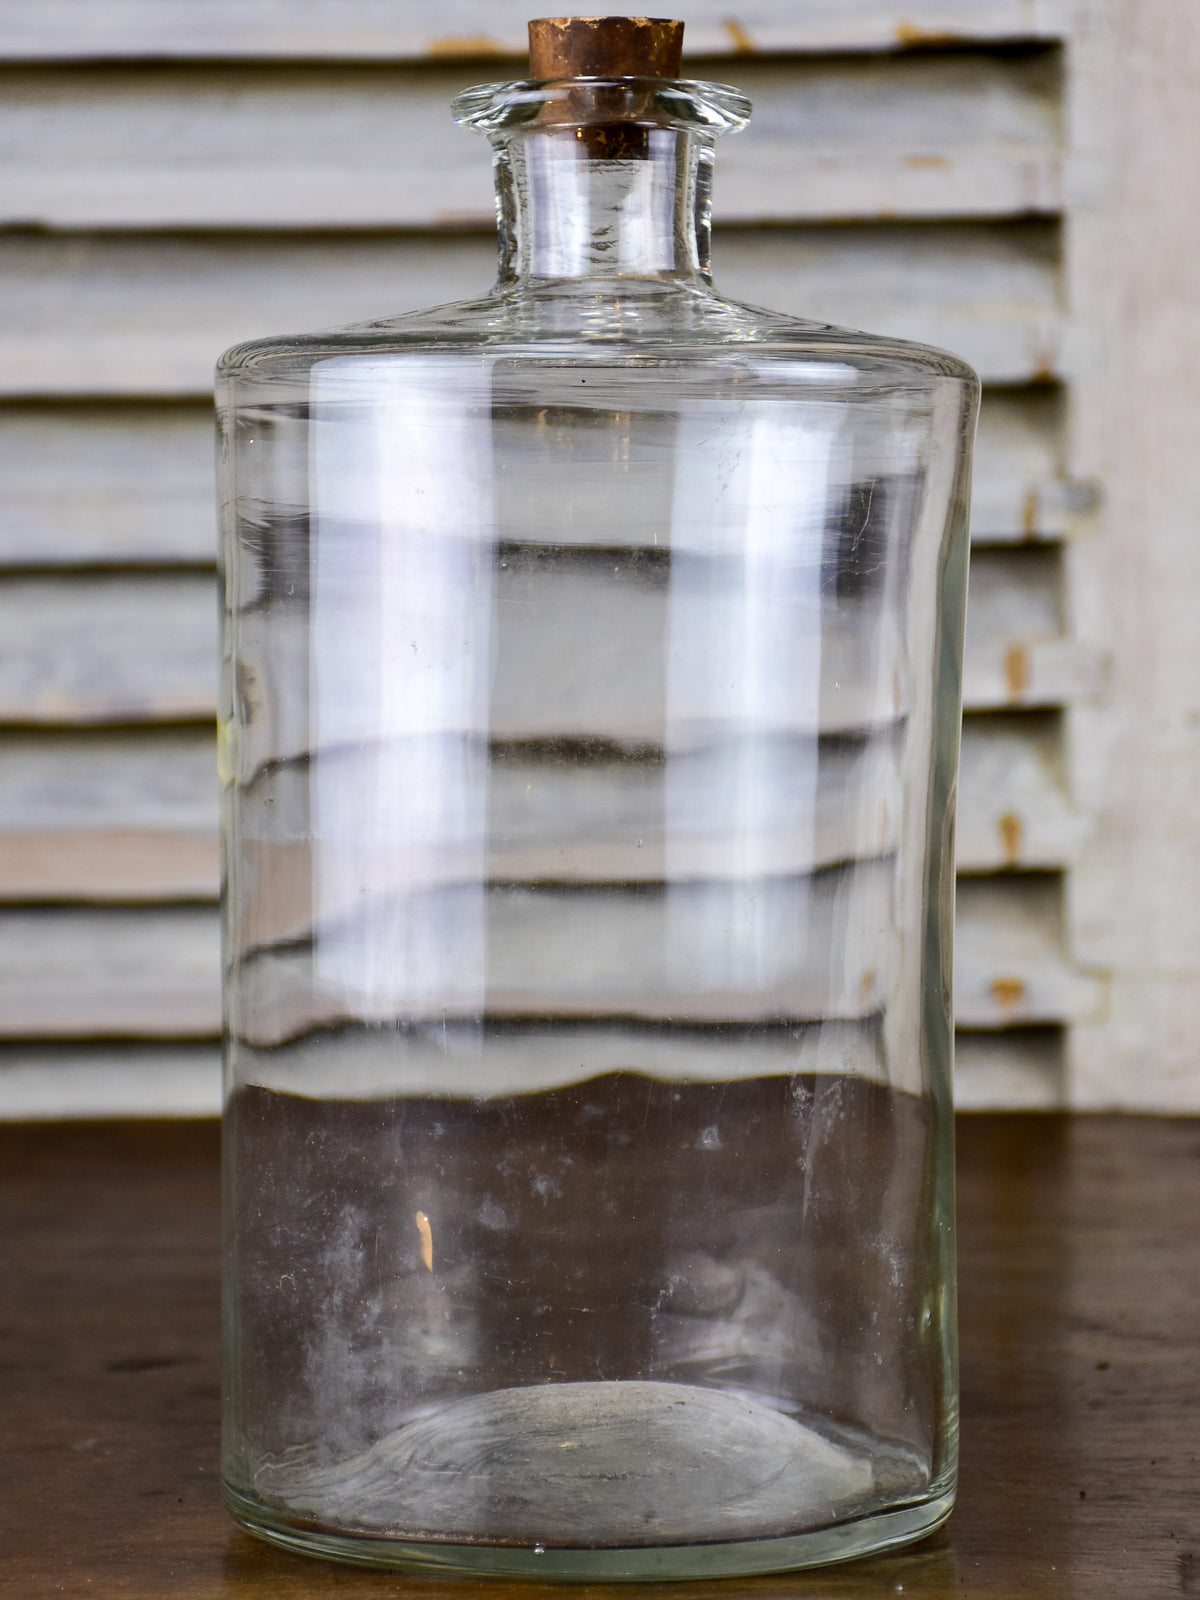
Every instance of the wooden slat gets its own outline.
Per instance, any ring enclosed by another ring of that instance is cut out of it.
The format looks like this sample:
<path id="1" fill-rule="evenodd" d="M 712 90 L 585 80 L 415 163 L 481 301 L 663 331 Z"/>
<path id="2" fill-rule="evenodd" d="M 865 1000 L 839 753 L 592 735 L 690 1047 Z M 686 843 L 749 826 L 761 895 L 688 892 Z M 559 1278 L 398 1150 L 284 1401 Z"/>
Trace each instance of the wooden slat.
<path id="1" fill-rule="evenodd" d="M 212 415 L 206 404 L 165 405 L 120 404 L 0 406 L 0 566 L 209 564 L 215 557 Z M 1088 488 L 1064 482 L 1059 464 L 1060 408 L 1055 391 L 990 389 L 984 395 L 976 454 L 971 537 L 980 544 L 1064 538 L 1087 503 Z"/>
<path id="2" fill-rule="evenodd" d="M 171 909 L 93 910 L 49 908 L 0 912 L 0 1036 L 34 1039 L 145 1038 L 215 1038 L 219 1031 L 219 946 L 217 914 L 212 907 Z"/>
<path id="3" fill-rule="evenodd" d="M 216 757 L 211 732 L 201 729 L 8 734 L 0 742 L 0 898 L 9 902 L 215 899 L 218 885 Z M 1056 720 L 1028 715 L 966 718 L 960 770 L 957 862 L 960 871 L 1062 867 L 1075 857 L 1088 828 L 1066 793 Z M 586 852 L 572 844 L 571 771 L 552 765 L 520 776 L 519 763 L 506 764 L 507 789 L 536 791 L 540 803 L 530 809 L 531 838 L 494 832 L 488 875 L 510 879 L 571 878 L 633 880 L 662 872 L 662 849 L 644 848 L 661 827 L 661 773 L 628 764 L 590 771 L 575 780 L 590 799 L 577 827 L 590 840 Z M 819 817 L 830 836 L 819 860 L 845 858 L 840 838 L 836 784 L 831 783 Z M 492 810 L 498 805 L 496 782 L 492 784 Z M 285 768 L 272 781 L 284 782 Z"/>
<path id="4" fill-rule="evenodd" d="M 558 1017 L 712 1024 L 833 1019 L 855 1023 L 878 1013 L 893 976 L 897 950 L 888 922 L 893 876 L 891 862 L 869 862 L 806 879 L 764 881 L 748 892 L 742 884 L 683 883 L 647 893 L 641 886 L 493 886 L 482 892 L 457 886 L 395 897 L 372 892 L 346 920 L 334 885 L 332 916 L 317 915 L 313 948 L 285 943 L 240 957 L 246 991 L 236 1030 L 251 1045 L 269 1047 L 313 1029 L 360 1019 L 374 1024 L 399 1015 L 466 1021 L 484 1007 L 493 1018 Z"/>
<path id="5" fill-rule="evenodd" d="M 825 749 L 819 762 L 813 741 L 776 739 L 749 752 L 744 743 L 676 753 L 669 761 L 626 759 L 565 761 L 561 754 L 518 747 L 494 752 L 476 833 L 453 824 L 441 836 L 428 820 L 408 838 L 392 815 L 381 837 L 367 814 L 358 825 L 374 837 L 366 887 L 352 868 L 342 873 L 346 839 L 326 832 L 314 847 L 307 819 L 370 790 L 378 780 L 378 750 L 344 750 L 266 770 L 243 793 L 242 829 L 245 849 L 243 938 L 249 946 L 311 937 L 313 884 L 320 879 L 322 920 L 357 915 L 396 889 L 456 890 L 483 880 L 498 885 L 616 886 L 704 883 L 714 886 L 809 875 L 853 859 L 865 864 L 894 855 L 898 834 L 901 741 L 886 734 Z M 750 817 L 732 801 L 749 757 L 760 777 L 771 774 Z M 401 786 L 424 768 L 420 749 L 395 758 L 395 779 Z"/>
<path id="6" fill-rule="evenodd" d="M 212 564 L 216 551 L 212 416 L 209 407 L 159 405 L 155 406 L 0 408 L 0 565 L 53 567 L 59 565 Z"/>
<path id="7" fill-rule="evenodd" d="M 215 710 L 217 627 L 214 581 L 208 574 L 178 574 L 168 577 L 86 577 L 67 582 L 38 578 L 13 579 L 0 586 L 0 635 L 6 642 L 0 661 L 0 721 L 19 724 L 130 723 L 212 718 Z"/>
<path id="8" fill-rule="evenodd" d="M 1084 9 L 1076 28 L 1069 106 L 1079 171 L 1095 175 L 1074 197 L 1065 289 L 1081 342 L 1078 382 L 1072 394 L 1072 454 L 1078 470 L 1101 478 L 1106 496 L 1098 530 L 1069 565 L 1068 592 L 1074 630 L 1112 654 L 1111 687 L 1102 703 L 1071 720 L 1074 778 L 1079 799 L 1097 818 L 1097 841 L 1072 876 L 1072 934 L 1081 955 L 1111 973 L 1112 1004 L 1100 1027 L 1074 1032 L 1070 1040 L 1067 1103 L 1074 1110 L 1130 1109 L 1187 1115 L 1200 1113 L 1200 1079 L 1195 1042 L 1200 1035 L 1200 818 L 1194 750 L 1200 647 L 1195 598 L 1200 589 L 1200 543 L 1196 536 L 1196 420 L 1200 412 L 1200 123 L 1194 112 L 1200 72 L 1200 7 L 1185 1 L 1163 8 L 1138 4 Z"/>
<path id="9" fill-rule="evenodd" d="M 452 124 L 448 101 L 465 84 L 462 68 L 259 69 L 261 68 L 109 67 L 10 70 L 0 87 L 0 224 L 92 229 L 307 228 L 490 226 L 494 217 L 490 153 L 484 141 Z M 1059 209 L 1061 198 L 1056 57 L 1052 51 L 1030 57 L 948 53 L 923 56 L 853 57 L 783 66 L 747 59 L 737 64 L 737 83 L 755 99 L 755 117 L 747 134 L 722 144 L 718 160 L 719 216 L 727 222 L 894 217 L 1001 216 Z"/>
<path id="10" fill-rule="evenodd" d="M 998 550 L 978 550 L 972 557 L 968 592 L 967 629 L 963 692 L 964 706 L 971 709 L 1055 705 L 1092 699 L 1102 692 L 1107 665 L 1103 653 L 1064 635 L 1061 611 L 1061 572 L 1057 553 L 1052 550 Z"/>
<path id="11" fill-rule="evenodd" d="M 211 908 L 115 909 L 46 908 L 0 911 L 0 1036 L 31 1039 L 146 1038 L 213 1038 L 219 1027 L 217 914 Z M 1053 879 L 970 879 L 960 884 L 956 949 L 956 1001 L 959 1024 L 976 1029 L 1080 1019 L 1094 1015 L 1104 1000 L 1099 981 L 1072 968 L 1062 951 L 1059 888 Z M 624 944 L 623 924 L 617 923 L 612 934 Z"/>
<path id="12" fill-rule="evenodd" d="M 492 55 L 520 57 L 525 54 L 528 0 L 440 0 L 436 8 L 379 0 L 172 0 L 168 7 L 155 0 L 57 0 L 5 0 L 0 7 L 0 60 L 149 59 L 475 59 Z M 744 54 L 763 51 L 886 49 L 959 41 L 1061 36 L 1066 26 L 1065 6 L 1056 0 L 844 0 L 833 8 L 822 0 L 745 0 L 733 10 L 719 0 L 692 0 L 687 7 L 687 54 Z"/>
<path id="13" fill-rule="evenodd" d="M 834 1071 L 877 1082 L 887 1079 L 887 1066 L 878 1027 L 827 1023 L 822 1028 L 656 1029 L 611 1022 L 599 1027 L 566 1025 L 489 1029 L 484 1049 L 477 1025 L 406 1031 L 400 1040 L 389 1030 L 371 1028 L 342 1032 L 333 1051 L 327 1034 L 318 1034 L 291 1041 L 281 1051 L 239 1049 L 239 1062 L 249 1081 L 284 1092 L 351 1099 L 422 1094 L 485 1098 L 508 1093 L 529 1093 L 614 1072 L 635 1070 L 665 1081 L 733 1082 L 752 1078 Z"/>
<path id="14" fill-rule="evenodd" d="M 958 1032 L 955 1047 L 954 1097 L 956 1108 L 962 1111 L 1058 1110 L 1064 1103 L 1064 1058 L 1062 1030 L 1042 1027 L 1013 1029 L 994 1033 Z"/>
<path id="15" fill-rule="evenodd" d="M 60 1120 L 94 1118 L 211 1117 L 219 1115 L 222 1106 L 220 1049 L 215 1043 L 138 1045 L 123 1041 L 120 1045 L 11 1045 L 0 1047 L 0 1121 Z"/>
<path id="16" fill-rule="evenodd" d="M 1050 874 L 1023 877 L 964 878 L 957 887 L 955 963 L 955 1015 L 959 1026 L 974 1029 L 1005 1028 L 1027 1024 L 1095 1021 L 1106 1002 L 1103 980 L 1070 964 L 1064 948 L 1061 880 Z"/>
<path id="17" fill-rule="evenodd" d="M 964 720 L 960 761 L 956 858 L 959 872 L 977 873 L 1009 868 L 1043 869 L 1064 867 L 1076 859 L 1090 832 L 1087 817 L 1071 802 L 1057 717 L 1025 714 L 1020 716 L 967 716 Z"/>
<path id="18" fill-rule="evenodd" d="M 335 325 L 483 292 L 494 274 L 494 243 L 485 237 L 348 237 L 334 242 L 310 238 L 57 236 L 10 234 L 0 246 L 0 394 L 15 396 L 197 396 L 211 392 L 213 362 L 224 346 L 267 333 Z M 930 342 L 962 353 L 989 382 L 1016 383 L 1053 374 L 1061 360 L 1057 233 L 1052 224 L 1031 223 L 723 230 L 713 256 L 722 292 L 757 304 Z"/>
<path id="19" fill-rule="evenodd" d="M 37 828 L 0 833 L 0 900 L 12 902 L 210 900 L 216 895 L 219 879 L 217 836 L 211 831 L 163 833 L 121 826 L 111 828 L 85 827 L 53 834 Z"/>
<path id="20" fill-rule="evenodd" d="M 0 832 L 35 828 L 53 838 L 91 827 L 106 830 L 125 828 L 178 837 L 196 833 L 212 835 L 217 822 L 218 788 L 215 744 L 211 727 L 42 731 L 32 734 L 6 733 L 0 736 Z"/>
<path id="21" fill-rule="evenodd" d="M 9 901 L 214 899 L 218 888 L 216 752 L 210 729 L 149 729 L 141 732 L 43 732 L 31 737 L 9 734 L 0 739 L 0 899 Z"/>
<path id="22" fill-rule="evenodd" d="M 1064 392 L 1053 385 L 1040 388 L 985 391 L 981 407 L 975 453 L 970 535 L 974 544 L 1050 541 L 1071 537 L 1098 501 L 1096 486 L 1071 480 L 1065 469 Z"/>
<path id="23" fill-rule="evenodd" d="M 11 1045 L 0 1047 L 0 1121 L 126 1117 L 211 1117 L 219 1114 L 222 1102 L 220 1049 L 214 1044 L 172 1044 L 122 1045 Z M 1060 1035 L 1049 1029 L 1021 1029 L 989 1034 L 960 1033 L 956 1042 L 955 1101 L 959 1110 L 1048 1109 L 1062 1104 L 1062 1051 Z M 650 1056 L 649 1067 L 666 1075 L 673 1062 L 658 1062 L 664 1043 L 653 1036 L 638 1040 L 638 1060 Z M 762 1071 L 800 1069 L 794 1041 L 762 1063 Z M 634 1056 L 619 1037 L 609 1054 L 617 1070 Z M 694 1040 L 680 1043 L 675 1053 L 691 1059 L 699 1047 Z M 300 1074 L 290 1065 L 286 1074 L 294 1090 Z M 342 1083 L 339 1092 L 347 1094 L 360 1085 Z M 534 1041 L 522 1038 L 517 1047 L 526 1052 Z"/>
<path id="24" fill-rule="evenodd" d="M 213 579 L 201 572 L 169 575 L 22 577 L 0 582 L 0 634 L 7 642 L 0 664 L 0 721 L 17 724 L 128 723 L 205 718 L 215 713 L 216 607 Z M 548 613 L 544 636 L 530 625 L 523 656 L 509 662 L 525 674 L 568 673 L 531 700 L 515 680 L 497 683 L 493 708 L 497 733 L 512 739 L 587 732 L 628 739 L 655 739 L 660 724 L 645 674 L 647 640 L 663 637 L 665 591 L 649 585 L 640 590 L 615 580 L 611 596 L 600 582 L 584 584 L 587 600 L 572 612 L 580 630 L 573 643 Z M 1052 704 L 1094 694 L 1103 682 L 1103 661 L 1060 634 L 1056 567 L 1050 551 L 984 552 L 973 567 L 968 611 L 964 702 L 973 709 Z M 853 622 L 842 616 L 839 633 L 829 632 L 823 669 L 831 674 L 858 659 Z M 848 727 L 859 722 L 870 707 L 855 703 L 849 681 L 838 690 Z M 606 682 L 592 682 L 578 664 L 604 659 L 614 675 Z M 874 677 L 863 677 L 863 694 L 881 693 Z M 544 575 L 533 572 L 526 587 L 542 592 Z M 535 703 L 541 708 L 535 724 L 522 708 Z M 271 753 L 279 759 L 300 751 L 280 746 Z M 279 623 L 279 647 L 287 647 L 289 631 Z M 588 629 L 596 635 L 591 656 L 584 643 Z M 560 604 L 565 580 L 554 574 Z M 292 645 L 308 648 L 298 632 Z M 567 672 L 572 648 L 576 666 Z"/>

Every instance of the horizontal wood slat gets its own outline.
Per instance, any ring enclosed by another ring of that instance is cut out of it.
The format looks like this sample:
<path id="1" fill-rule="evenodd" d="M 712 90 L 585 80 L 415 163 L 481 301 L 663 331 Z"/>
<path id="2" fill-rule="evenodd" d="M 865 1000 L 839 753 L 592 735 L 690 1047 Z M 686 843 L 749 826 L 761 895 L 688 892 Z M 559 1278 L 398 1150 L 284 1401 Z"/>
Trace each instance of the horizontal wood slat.
<path id="1" fill-rule="evenodd" d="M 215 1043 L 145 1045 L 123 1041 L 119 1044 L 0 1045 L 0 1121 L 134 1117 L 215 1117 L 222 1106 L 220 1047 Z"/>
<path id="2" fill-rule="evenodd" d="M 215 898 L 220 880 L 216 831 L 156 831 L 119 826 L 110 828 L 88 827 L 53 832 L 37 828 L 0 833 L 0 900 L 20 902 L 206 900 Z"/>
<path id="3" fill-rule="evenodd" d="M 1064 956 L 1062 881 L 1056 874 L 1023 877 L 963 878 L 957 885 L 955 957 L 955 1016 L 960 1026 L 975 1029 L 1000 1029 L 1031 1024 L 1096 1021 L 1106 1004 L 1103 979 L 1073 967 Z"/>
<path id="4" fill-rule="evenodd" d="M 0 912 L 0 1036 L 36 1039 L 141 1038 L 212 1038 L 219 1033 L 219 944 L 217 912 L 209 907 L 135 910 L 56 908 Z"/>
<path id="5" fill-rule="evenodd" d="M 1100 650 L 1064 635 L 1061 608 L 1061 564 L 1056 550 L 982 549 L 973 554 L 969 578 L 963 688 L 964 707 L 975 709 L 1055 705 L 1095 698 L 1106 682 L 1106 659 Z"/>
<path id="6" fill-rule="evenodd" d="M 1006 544 L 1057 540 L 1070 537 L 1096 502 L 1095 486 L 1071 480 L 1065 472 L 1064 394 L 1057 386 L 985 390 L 981 405 L 975 450 L 971 514 L 971 536 L 973 544 Z"/>
<path id="7" fill-rule="evenodd" d="M 6 735 L 0 743 L 0 898 L 12 902 L 64 901 L 126 902 L 216 898 L 218 884 L 216 751 L 210 731 L 200 728 Z M 1075 857 L 1087 827 L 1067 796 L 1055 719 L 1025 715 L 966 718 L 960 767 L 957 859 L 960 872 L 1062 867 Z M 561 849 L 548 832 L 542 861 L 528 852 L 518 866 L 529 879 L 562 875 Z M 626 879 L 629 864 L 613 856 Z"/>
<path id="8" fill-rule="evenodd" d="M 0 407 L 0 566 L 213 564 L 216 554 L 213 417 L 210 406 L 158 404 L 152 405 Z"/>
<path id="9" fill-rule="evenodd" d="M 165 834 L 174 837 L 214 833 L 217 824 L 218 784 L 215 742 L 211 726 L 188 728 L 74 730 L 0 735 L 0 833 L 38 832 L 54 839 L 86 830 L 133 829 L 147 835 Z"/>
<path id="10" fill-rule="evenodd" d="M 206 404 L 0 406 L 0 567 L 211 564 L 216 552 L 212 413 Z M 978 437 L 973 488 L 972 537 L 979 544 L 1055 540 L 1068 534 L 1088 499 L 1087 487 L 1068 483 L 1061 475 L 1059 405 L 1055 391 L 991 389 L 985 393 Z"/>
<path id="11" fill-rule="evenodd" d="M 287 59 L 476 59 L 493 55 L 519 57 L 525 54 L 528 0 L 440 0 L 435 8 L 387 0 L 172 0 L 168 7 L 156 0 L 74 0 L 4 0 L 0 8 L 0 60 L 51 60 L 180 58 Z M 745 0 L 732 10 L 721 0 L 692 0 L 687 7 L 687 53 L 743 56 L 754 52 L 907 48 L 950 41 L 1061 36 L 1066 26 L 1066 5 L 1059 0 L 841 0 L 833 7 L 824 0 Z"/>
<path id="12" fill-rule="evenodd" d="M 1049 869 L 1065 867 L 1075 859 L 1088 837 L 1088 821 L 1070 799 L 1057 715 L 967 715 L 963 725 L 958 792 L 956 862 L 960 873 L 978 873 L 1009 869 Z"/>
<path id="13" fill-rule="evenodd" d="M 1043 1027 L 988 1033 L 959 1032 L 955 1046 L 954 1097 L 956 1108 L 962 1111 L 983 1111 L 1023 1109 L 1050 1110 L 1064 1106 L 1064 1054 L 1062 1029 Z"/>
<path id="14" fill-rule="evenodd" d="M 494 274 L 494 242 L 481 236 L 352 236 L 333 241 L 308 237 L 43 235 L 17 232 L 0 239 L 0 394 L 11 396 L 199 396 L 211 393 L 213 363 L 224 347 L 243 339 L 295 329 L 327 327 L 484 292 Z M 1057 229 L 1052 223 L 1026 223 L 721 230 L 713 249 L 718 285 L 733 297 L 817 318 L 930 342 L 963 354 L 990 383 L 1020 383 L 1053 375 L 1062 364 Z"/>
<path id="15" fill-rule="evenodd" d="M 417 68 L 107 68 L 12 69 L 0 78 L 0 223 L 86 229 L 317 229 L 493 225 L 494 204 L 488 148 L 479 137 L 452 125 L 448 102 L 464 84 L 463 69 Z M 716 181 L 720 216 L 724 223 L 889 217 L 998 216 L 1056 210 L 1061 202 L 1056 53 L 1024 56 L 949 53 L 770 64 L 745 57 L 733 73 L 756 107 L 749 131 L 720 145 Z"/>
<path id="16" fill-rule="evenodd" d="M 222 1105 L 220 1048 L 214 1043 L 122 1043 L 118 1044 L 11 1044 L 0 1047 L 0 1121 L 76 1118 L 217 1116 Z M 956 1040 L 955 1101 L 960 1110 L 977 1111 L 1014 1108 L 1049 1109 L 1062 1103 L 1062 1043 L 1057 1030 L 1043 1028 L 984 1034 L 961 1032 Z"/>
<path id="17" fill-rule="evenodd" d="M 0 0 L 0 378 L 0 637 L 0 1005 L 0 1036 L 37 1042 L 0 1044 L 0 1116 L 215 1113 L 219 1106 L 214 749 L 215 605 L 210 414 L 211 365 L 224 346 L 265 334 L 346 323 L 483 292 L 495 262 L 485 144 L 452 127 L 446 101 L 464 84 L 520 74 L 528 7 L 513 0 L 171 0 Z M 1062 1024 L 1099 1015 L 1103 985 L 1064 956 L 1061 869 L 1078 855 L 1088 824 L 1069 800 L 1056 707 L 1092 697 L 1105 685 L 1105 659 L 1067 636 L 1055 542 L 1074 534 L 1093 492 L 1065 477 L 1060 379 L 1070 379 L 1055 215 L 1063 206 L 1060 50 L 1070 22 L 1066 0 L 752 1 L 733 10 L 702 0 L 688 8 L 689 73 L 742 84 L 757 103 L 750 131 L 720 144 L 714 259 L 719 289 L 738 299 L 955 349 L 988 382 L 977 457 L 958 839 L 959 1102 L 968 1106 L 1058 1104 L 1063 1082 Z M 536 830 L 507 841 L 514 878 L 543 871 Z M 640 864 L 604 850 L 577 870 L 637 879 Z M 839 848 L 832 788 L 815 857 Z"/>
<path id="18" fill-rule="evenodd" d="M 0 911 L 0 1035 L 25 1039 L 152 1038 L 214 1038 L 219 1030 L 218 918 L 214 908 L 50 908 Z M 1060 894 L 1055 880 L 1001 877 L 960 883 L 956 948 L 956 1008 L 959 1025 L 979 1029 L 1093 1017 L 1103 1000 L 1099 981 L 1073 970 L 1062 951 Z"/>
<path id="19" fill-rule="evenodd" d="M 0 659 L 0 722 L 54 726 L 76 723 L 168 722 L 212 717 L 216 702 L 216 603 L 214 579 L 204 573 L 9 578 L 0 583 L 0 633 L 7 645 Z M 1093 651 L 1061 635 L 1056 570 L 1039 552 L 981 552 L 973 565 L 968 610 L 964 699 L 971 710 L 1050 704 L 1094 695 L 1103 682 L 1103 662 Z M 605 655 L 625 676 L 609 685 L 591 684 L 588 706 L 578 699 L 587 685 L 564 683 L 556 697 L 543 699 L 547 725 L 503 727 L 506 737 L 572 733 L 602 727 L 608 736 L 655 737 L 652 731 L 611 721 L 633 713 L 648 691 L 637 675 L 645 637 L 656 637 L 663 601 L 657 590 L 611 596 L 596 586 L 591 610 L 580 614 L 599 629 L 608 620 L 632 629 L 626 654 L 618 641 L 609 637 Z M 547 663 L 563 643 L 556 633 L 546 638 Z M 276 759 L 300 753 L 282 746 L 271 751 Z M 531 630 L 527 661 L 534 662 L 537 640 Z M 858 708 L 846 707 L 854 722 Z"/>
<path id="20" fill-rule="evenodd" d="M 75 723 L 132 723 L 212 718 L 215 711 L 217 664 L 217 621 L 214 579 L 207 574 L 176 573 L 170 576 L 88 577 L 56 582 L 45 578 L 19 578 L 0 584 L 0 634 L 6 646 L 0 658 L 0 722 L 63 725 Z"/>

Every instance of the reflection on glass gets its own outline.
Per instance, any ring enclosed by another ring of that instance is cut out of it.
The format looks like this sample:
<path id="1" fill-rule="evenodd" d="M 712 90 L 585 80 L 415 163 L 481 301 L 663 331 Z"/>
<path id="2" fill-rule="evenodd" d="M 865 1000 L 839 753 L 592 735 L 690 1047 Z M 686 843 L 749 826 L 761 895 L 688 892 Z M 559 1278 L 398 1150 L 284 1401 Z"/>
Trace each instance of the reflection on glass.
<path id="1" fill-rule="evenodd" d="M 311 460 L 313 542 L 310 658 L 313 776 L 314 984 L 350 1018 L 412 1023 L 482 1015 L 485 990 L 485 867 L 489 638 L 493 528 L 489 380 L 481 364 L 427 356 L 406 362 L 329 360 L 314 373 Z"/>

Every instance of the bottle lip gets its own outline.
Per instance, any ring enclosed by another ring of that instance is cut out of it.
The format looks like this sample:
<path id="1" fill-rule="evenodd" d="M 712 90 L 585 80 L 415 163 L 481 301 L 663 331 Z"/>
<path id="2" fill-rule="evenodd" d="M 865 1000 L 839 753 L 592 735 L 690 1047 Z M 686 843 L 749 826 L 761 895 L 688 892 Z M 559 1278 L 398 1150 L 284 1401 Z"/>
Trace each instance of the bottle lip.
<path id="1" fill-rule="evenodd" d="M 526 80 L 477 85 L 462 92 L 451 101 L 451 113 L 458 124 L 484 133 L 535 131 L 550 127 L 624 124 L 705 131 L 712 137 L 742 129 L 750 119 L 753 104 L 743 91 L 727 84 L 687 80 L 634 77 L 607 78 L 589 77 L 554 80 Z"/>

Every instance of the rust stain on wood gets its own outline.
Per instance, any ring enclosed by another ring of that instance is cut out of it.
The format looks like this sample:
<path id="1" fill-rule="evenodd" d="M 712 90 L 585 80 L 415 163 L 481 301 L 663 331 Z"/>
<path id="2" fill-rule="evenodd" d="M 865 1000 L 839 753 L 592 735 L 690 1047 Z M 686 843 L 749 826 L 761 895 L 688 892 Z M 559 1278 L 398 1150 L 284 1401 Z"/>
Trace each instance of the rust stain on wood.
<path id="1" fill-rule="evenodd" d="M 1032 539 L 1036 537 L 1038 529 L 1039 503 L 1038 495 L 1036 489 L 1030 489 L 1024 497 L 1022 508 L 1022 530 L 1026 539 Z"/>
<path id="2" fill-rule="evenodd" d="M 433 1251 L 431 1226 L 429 1220 L 423 1211 L 418 1210 L 415 1214 L 415 1221 L 420 1240 L 422 1262 L 428 1271 L 432 1273 L 433 1269 Z"/>
<path id="3" fill-rule="evenodd" d="M 1022 822 L 1016 814 L 1009 812 L 999 818 L 998 829 L 1005 861 L 1008 866 L 1015 866 L 1020 858 L 1022 839 Z"/>
<path id="4" fill-rule="evenodd" d="M 473 230 L 480 229 L 493 219 L 481 211 L 447 211 L 439 210 L 434 212 L 433 219 L 435 227 L 448 229 Z"/>
<path id="5" fill-rule="evenodd" d="M 960 36 L 951 30 L 925 28 L 905 20 L 901 20 L 896 24 L 895 35 L 897 43 L 906 48 L 930 45 L 939 45 L 958 42 Z"/>
<path id="6" fill-rule="evenodd" d="M 724 21 L 723 25 L 729 36 L 736 52 L 740 54 L 757 54 L 757 46 L 743 25 L 735 19 L 729 18 Z"/>
<path id="7" fill-rule="evenodd" d="M 432 59 L 485 57 L 513 55 L 487 35 L 443 36 L 430 40 L 427 47 L 427 55 Z"/>
<path id="8" fill-rule="evenodd" d="M 990 987 L 991 996 L 1001 1008 L 1009 1009 L 1017 1005 L 1025 997 L 1026 985 L 1022 979 L 1008 977 L 994 979 Z"/>
<path id="9" fill-rule="evenodd" d="M 1015 645 L 1005 654 L 1004 673 L 1007 696 L 1011 701 L 1020 698 L 1028 688 L 1030 676 L 1028 653 L 1023 645 Z"/>

